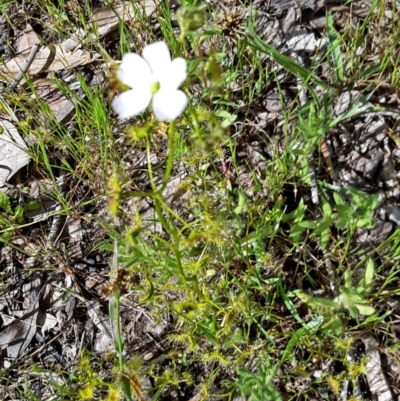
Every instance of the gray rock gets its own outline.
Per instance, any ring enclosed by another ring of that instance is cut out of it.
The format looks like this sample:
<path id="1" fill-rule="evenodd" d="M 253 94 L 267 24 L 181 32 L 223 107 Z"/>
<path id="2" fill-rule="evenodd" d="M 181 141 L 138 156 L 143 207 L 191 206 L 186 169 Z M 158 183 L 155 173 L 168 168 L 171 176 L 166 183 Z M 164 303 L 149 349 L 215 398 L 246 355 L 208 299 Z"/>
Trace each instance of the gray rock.
<path id="1" fill-rule="evenodd" d="M 396 206 L 392 205 L 387 205 L 389 206 L 386 206 L 387 217 L 389 221 L 397 225 L 398 227 L 400 224 L 400 208 Z"/>

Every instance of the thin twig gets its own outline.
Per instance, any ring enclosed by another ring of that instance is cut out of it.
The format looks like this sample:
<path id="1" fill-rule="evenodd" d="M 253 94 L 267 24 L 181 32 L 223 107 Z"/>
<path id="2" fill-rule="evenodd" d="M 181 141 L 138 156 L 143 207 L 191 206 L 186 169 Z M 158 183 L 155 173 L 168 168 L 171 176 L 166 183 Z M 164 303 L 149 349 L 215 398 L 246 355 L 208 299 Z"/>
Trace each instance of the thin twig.
<path id="1" fill-rule="evenodd" d="M 62 219 L 62 215 L 57 213 L 54 217 L 50 230 L 47 240 L 47 246 L 48 248 L 52 246 L 53 246 L 57 239 L 57 236 L 60 230 Z M 66 180 L 66 174 L 64 170 L 61 170 L 60 173 L 57 184 L 60 191 L 60 195 L 63 196 L 65 195 L 65 188 L 64 188 Z M 62 205 L 60 204 L 59 203 L 55 209 L 55 212 L 60 212 L 62 209 Z"/>
<path id="2" fill-rule="evenodd" d="M 19 74 L 15 77 L 14 81 L 10 84 L 9 89 L 12 90 L 19 84 L 23 77 L 30 67 L 35 58 L 37 53 L 39 49 L 39 46 L 40 45 L 36 44 L 32 46 L 32 47 L 29 55 L 25 62 L 25 64 L 22 68 Z"/>

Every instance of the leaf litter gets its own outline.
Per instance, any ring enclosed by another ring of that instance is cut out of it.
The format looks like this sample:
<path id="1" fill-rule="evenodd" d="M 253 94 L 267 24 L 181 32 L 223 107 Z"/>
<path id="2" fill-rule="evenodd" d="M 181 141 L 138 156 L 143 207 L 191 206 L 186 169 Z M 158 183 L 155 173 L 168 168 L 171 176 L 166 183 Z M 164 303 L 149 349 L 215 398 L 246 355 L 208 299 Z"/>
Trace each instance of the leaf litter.
<path id="1" fill-rule="evenodd" d="M 0 188 L 4 186 L 17 172 L 29 162 L 30 157 L 27 151 L 27 146 L 17 129 L 10 121 L 4 120 L 0 120 L 0 161 L 1 159 L 0 168 Z"/>

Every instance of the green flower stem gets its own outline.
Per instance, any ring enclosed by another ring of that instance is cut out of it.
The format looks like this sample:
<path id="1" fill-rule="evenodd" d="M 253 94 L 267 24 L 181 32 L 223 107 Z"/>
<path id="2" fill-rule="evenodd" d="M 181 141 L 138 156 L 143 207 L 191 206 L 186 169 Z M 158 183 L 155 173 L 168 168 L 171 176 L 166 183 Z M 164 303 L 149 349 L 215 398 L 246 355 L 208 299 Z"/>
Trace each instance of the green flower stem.
<path id="1" fill-rule="evenodd" d="M 173 167 L 175 148 L 175 140 L 176 126 L 175 121 L 172 121 L 169 127 L 168 133 L 169 137 L 169 151 L 167 161 L 167 163 L 162 185 L 158 192 L 159 192 L 160 195 L 165 189 L 171 176 L 172 171 Z"/>
<path id="2" fill-rule="evenodd" d="M 133 197 L 150 197 L 154 199 L 164 191 L 170 179 L 173 167 L 175 147 L 175 122 L 173 121 L 170 125 L 168 135 L 169 133 L 169 151 L 167 160 L 167 164 L 163 180 L 162 186 L 157 190 L 155 186 L 153 174 L 150 161 L 150 145 L 147 140 L 147 148 L 148 168 L 150 181 L 153 191 L 146 192 L 144 191 L 129 191 L 123 192 L 120 196 L 121 200 L 126 199 Z"/>
<path id="3" fill-rule="evenodd" d="M 185 274 L 183 266 L 182 261 L 181 253 L 179 249 L 180 242 L 180 238 L 176 228 L 171 226 L 167 221 L 163 214 L 161 206 L 162 201 L 158 198 L 155 198 L 155 209 L 158 217 L 164 229 L 169 233 L 173 240 L 173 250 L 179 274 L 184 284 L 186 290 L 188 290 L 188 282 L 192 282 L 194 290 L 199 299 L 203 299 L 203 295 L 200 290 L 198 280 L 196 274 L 189 277 Z"/>
<path id="4" fill-rule="evenodd" d="M 123 343 L 121 329 L 121 323 L 119 318 L 120 314 L 120 293 L 119 289 L 113 292 L 113 297 L 110 301 L 110 309 L 115 326 L 115 344 L 118 355 L 119 366 L 121 373 L 124 367 L 124 363 L 122 355 L 123 349 Z"/>
<path id="5" fill-rule="evenodd" d="M 147 153 L 148 171 L 150 184 L 154 192 L 157 192 L 157 188 L 154 179 L 154 177 L 152 169 L 151 159 L 150 146 L 149 139 L 150 138 L 146 137 L 146 149 Z"/>
<path id="6" fill-rule="evenodd" d="M 117 352 L 117 356 L 118 360 L 119 370 L 121 374 L 121 388 L 127 400 L 132 400 L 130 388 L 130 384 L 128 378 L 124 375 L 125 371 L 125 366 L 123 356 L 123 350 L 124 346 L 121 327 L 120 310 L 120 292 L 118 288 L 115 292 L 114 290 L 112 297 L 109 302 L 109 306 L 110 316 L 115 326 L 115 340 L 115 347 Z"/>

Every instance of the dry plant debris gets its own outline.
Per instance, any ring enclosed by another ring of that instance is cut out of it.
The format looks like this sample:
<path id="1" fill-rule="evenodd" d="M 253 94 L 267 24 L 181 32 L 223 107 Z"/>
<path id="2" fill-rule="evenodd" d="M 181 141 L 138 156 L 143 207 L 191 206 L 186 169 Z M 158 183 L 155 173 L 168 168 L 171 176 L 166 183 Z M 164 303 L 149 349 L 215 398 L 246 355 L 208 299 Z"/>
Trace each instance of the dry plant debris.
<path id="1" fill-rule="evenodd" d="M 30 158 L 28 153 L 26 144 L 15 126 L 10 122 L 6 120 L 0 120 L 0 127 L 1 131 L 0 138 L 0 156 L 2 161 L 0 167 L 0 187 L 3 187 L 6 182 L 17 172 L 29 162 Z"/>

